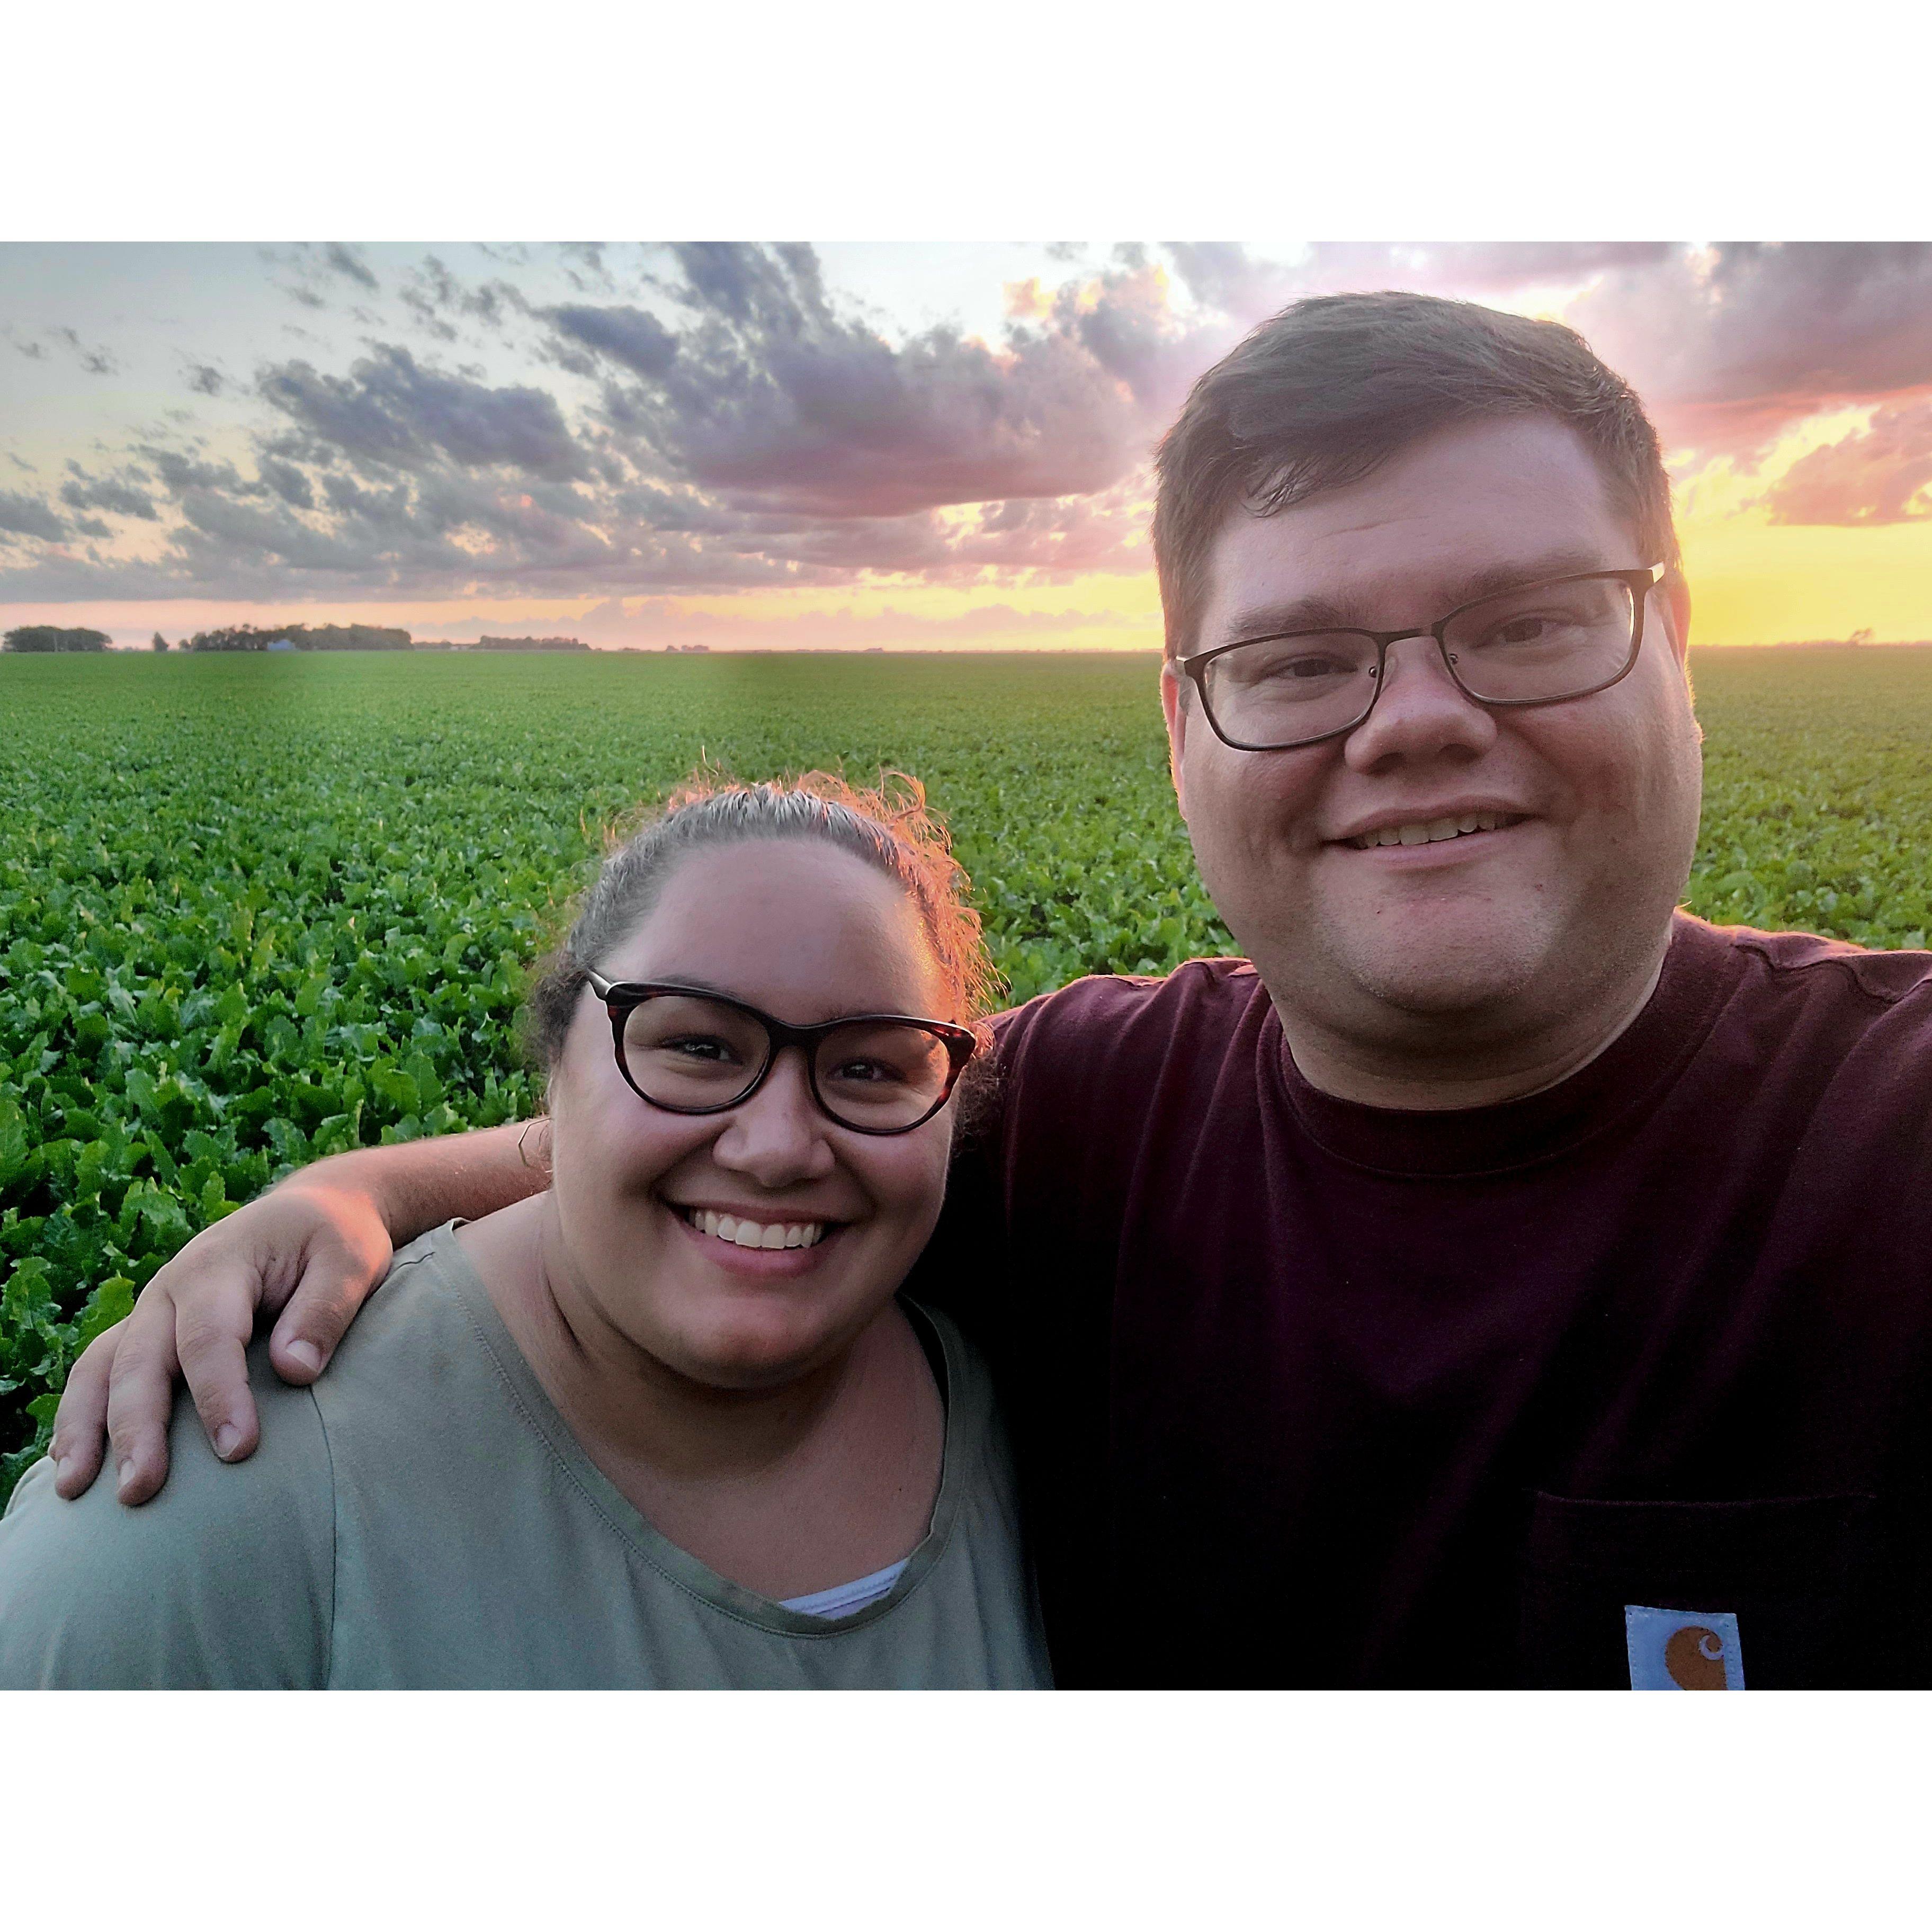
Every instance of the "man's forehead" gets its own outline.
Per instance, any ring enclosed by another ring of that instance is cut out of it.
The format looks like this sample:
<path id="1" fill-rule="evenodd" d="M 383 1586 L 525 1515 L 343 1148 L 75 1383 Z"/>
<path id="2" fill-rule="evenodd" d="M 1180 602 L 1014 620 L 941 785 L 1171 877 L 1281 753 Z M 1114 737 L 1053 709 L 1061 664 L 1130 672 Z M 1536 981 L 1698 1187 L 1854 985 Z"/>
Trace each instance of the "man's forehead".
<path id="1" fill-rule="evenodd" d="M 1630 568 L 1659 560 L 1635 555 L 1634 536 L 1611 506 L 1598 465 L 1575 433 L 1550 418 L 1528 418 L 1459 426 L 1400 452 L 1368 477 L 1263 517 L 1237 505 L 1224 523 L 1210 556 L 1203 642 L 1240 634 L 1259 620 L 1382 626 L 1433 620 L 1456 603 L 1540 578 L 1598 568 Z"/>

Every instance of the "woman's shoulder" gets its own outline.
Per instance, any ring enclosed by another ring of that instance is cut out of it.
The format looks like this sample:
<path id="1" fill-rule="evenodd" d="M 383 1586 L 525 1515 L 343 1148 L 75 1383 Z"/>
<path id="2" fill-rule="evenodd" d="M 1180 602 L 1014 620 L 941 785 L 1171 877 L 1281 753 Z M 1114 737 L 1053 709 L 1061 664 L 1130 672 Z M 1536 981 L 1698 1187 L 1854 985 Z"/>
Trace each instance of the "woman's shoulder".
<path id="1" fill-rule="evenodd" d="M 178 1399 L 170 1429 L 170 1478 L 154 1499 L 136 1509 L 118 1503 L 110 1472 L 71 1502 L 54 1495 L 51 1463 L 38 1463 L 23 1476 L 0 1523 L 0 1686 L 122 1688 L 203 1685 L 242 1687 L 320 1682 L 326 1674 L 333 1550 L 333 1508 L 326 1440 L 311 1392 L 282 1384 L 268 1362 L 266 1342 L 250 1351 L 250 1372 L 260 1420 L 260 1446 L 246 1461 L 226 1466 L 216 1459 L 190 1402 Z"/>

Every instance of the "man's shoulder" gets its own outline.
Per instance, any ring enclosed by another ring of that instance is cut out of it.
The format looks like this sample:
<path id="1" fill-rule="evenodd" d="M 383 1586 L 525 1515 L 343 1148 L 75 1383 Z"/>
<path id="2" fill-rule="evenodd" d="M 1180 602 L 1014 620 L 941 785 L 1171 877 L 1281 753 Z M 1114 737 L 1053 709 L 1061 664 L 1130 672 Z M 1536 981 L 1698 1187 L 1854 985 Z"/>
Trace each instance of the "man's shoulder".
<path id="1" fill-rule="evenodd" d="M 1713 926 L 1683 917 L 1684 932 L 1708 968 L 1730 980 L 1720 1032 L 1751 1039 L 1758 1052 L 1813 1066 L 1864 1060 L 1873 1052 L 1924 1066 L 1932 1061 L 1932 951 L 1877 950 L 1802 932 Z"/>
<path id="2" fill-rule="evenodd" d="M 1766 930 L 1744 926 L 1702 926 L 1703 932 L 1730 950 L 1745 963 L 1749 982 L 1780 995 L 1864 1006 L 1875 1016 L 1906 1001 L 1924 1005 L 1932 1015 L 1932 950 L 1874 949 L 1802 931 Z"/>
<path id="3" fill-rule="evenodd" d="M 1232 1034 L 1267 996 L 1252 962 L 1238 958 L 1206 958 L 1189 961 L 1163 976 L 1096 975 L 1078 980 L 1000 1016 L 995 1024 L 1002 1060 L 1060 1049 L 1132 1051 L 1184 1036 L 1192 1041 Z"/>

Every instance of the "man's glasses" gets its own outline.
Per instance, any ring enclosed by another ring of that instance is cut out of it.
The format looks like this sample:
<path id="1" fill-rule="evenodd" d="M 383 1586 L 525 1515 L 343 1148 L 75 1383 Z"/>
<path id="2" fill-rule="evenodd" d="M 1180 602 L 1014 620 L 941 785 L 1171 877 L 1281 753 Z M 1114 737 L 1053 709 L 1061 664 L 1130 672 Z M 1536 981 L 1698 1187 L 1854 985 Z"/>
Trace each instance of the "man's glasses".
<path id="1" fill-rule="evenodd" d="M 945 1104 L 978 1044 L 971 1029 L 950 1023 L 891 1014 L 864 1015 L 795 1028 L 730 997 L 672 983 L 613 982 L 592 970 L 586 978 L 610 1016 L 618 1069 L 634 1092 L 652 1106 L 686 1115 L 720 1112 L 747 1101 L 766 1080 L 780 1050 L 795 1045 L 803 1052 L 809 1090 L 817 1107 L 836 1124 L 862 1134 L 905 1133 L 929 1120 Z"/>
<path id="2" fill-rule="evenodd" d="M 1464 695 L 1487 707 L 1545 705 L 1592 694 L 1619 682 L 1634 665 L 1642 638 L 1647 593 L 1664 578 L 1665 566 L 1579 574 L 1502 592 L 1461 606 L 1427 628 L 1383 632 L 1347 629 L 1310 630 L 1236 641 L 1178 660 L 1178 670 L 1195 682 L 1210 728 L 1232 748 L 1276 751 L 1310 745 L 1350 732 L 1366 720 L 1386 680 L 1386 651 L 1392 644 L 1411 638 L 1432 637 L 1449 675 Z"/>

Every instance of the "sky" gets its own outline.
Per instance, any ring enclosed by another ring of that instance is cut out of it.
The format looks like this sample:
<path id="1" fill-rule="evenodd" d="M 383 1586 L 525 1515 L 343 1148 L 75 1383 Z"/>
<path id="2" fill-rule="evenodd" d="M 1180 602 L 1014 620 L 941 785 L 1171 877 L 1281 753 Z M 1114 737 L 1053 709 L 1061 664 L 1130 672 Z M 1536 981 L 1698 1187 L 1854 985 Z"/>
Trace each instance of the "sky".
<path id="1" fill-rule="evenodd" d="M 1932 639 L 1932 244 L 1903 243 L 1312 244 L 1226 243 L 288 244 L 148 242 L 0 244 L 0 623 L 90 624 L 129 646 L 232 621 L 403 624 L 422 640 L 567 633 L 599 646 L 749 648 L 1153 648 L 1160 623 L 1147 537 L 1150 452 L 1196 377 L 1255 323 L 1304 292 L 1415 287 L 1568 322 L 1639 389 L 1660 430 L 1675 488 L 1698 644 L 1726 645 L 1833 638 Z"/>

